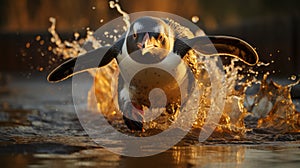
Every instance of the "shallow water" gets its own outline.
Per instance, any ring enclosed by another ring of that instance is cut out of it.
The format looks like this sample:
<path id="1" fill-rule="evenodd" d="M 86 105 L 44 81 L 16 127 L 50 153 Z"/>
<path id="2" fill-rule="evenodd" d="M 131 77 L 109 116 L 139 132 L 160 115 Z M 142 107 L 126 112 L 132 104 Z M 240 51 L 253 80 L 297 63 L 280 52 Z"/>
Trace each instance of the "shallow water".
<path id="1" fill-rule="evenodd" d="M 94 143 L 86 134 L 81 127 L 76 115 L 71 97 L 71 81 L 69 80 L 55 85 L 47 83 L 44 75 L 27 79 L 14 74 L 9 76 L 7 86 L 1 86 L 0 103 L 0 161 L 3 167 L 89 167 L 93 166 L 100 167 L 196 167 L 283 167 L 298 167 L 300 163 L 300 135 L 297 133 L 286 135 L 274 134 L 257 130 L 254 135 L 258 138 L 250 140 L 226 139 L 212 139 L 200 144 L 193 141 L 192 136 L 170 149 L 162 153 L 150 157 L 140 158 L 124 157 L 110 152 Z"/>
<path id="2" fill-rule="evenodd" d="M 2 155 L 0 158 L 1 163 L 6 167 L 21 167 L 25 166 L 32 167 L 143 167 L 147 168 L 154 167 L 288 167 L 290 168 L 299 166 L 300 162 L 300 155 L 299 144 L 288 144 L 278 143 L 271 144 L 250 146 L 244 145 L 224 145 L 202 146 L 179 147 L 175 147 L 167 151 L 157 155 L 149 157 L 141 158 L 123 157 L 107 151 L 101 148 L 82 150 L 71 154 L 31 153 L 25 154 L 19 153 L 7 155 Z"/>

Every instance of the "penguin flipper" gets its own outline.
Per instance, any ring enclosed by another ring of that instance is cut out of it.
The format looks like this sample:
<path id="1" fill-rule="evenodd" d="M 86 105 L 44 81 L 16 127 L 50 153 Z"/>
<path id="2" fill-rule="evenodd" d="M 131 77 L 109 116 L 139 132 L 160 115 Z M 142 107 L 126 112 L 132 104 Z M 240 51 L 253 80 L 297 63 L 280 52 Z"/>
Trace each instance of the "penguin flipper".
<path id="1" fill-rule="evenodd" d="M 175 42 L 174 52 L 178 53 L 180 56 L 184 57 L 185 54 L 191 49 L 192 49 L 196 50 L 202 54 L 209 56 L 214 56 L 218 55 L 223 56 L 228 56 L 232 57 L 237 58 L 246 64 L 250 65 L 254 65 L 258 62 L 259 58 L 257 53 L 253 47 L 251 45 L 244 41 L 238 38 L 227 36 L 199 36 L 194 38 L 182 40 L 178 39 Z M 217 49 L 217 54 L 216 52 Z"/>
<path id="2" fill-rule="evenodd" d="M 122 39 L 121 39 L 112 46 L 108 46 L 102 47 L 99 48 L 86 53 L 77 57 L 72 58 L 63 63 L 57 67 L 48 75 L 47 80 L 50 82 L 59 82 L 69 78 L 76 74 L 87 71 L 87 70 L 107 65 L 108 63 L 112 61 L 112 59 L 116 58 L 121 51 L 121 48 L 124 40 Z M 78 62 L 78 64 L 75 69 L 75 66 L 76 62 Z"/>

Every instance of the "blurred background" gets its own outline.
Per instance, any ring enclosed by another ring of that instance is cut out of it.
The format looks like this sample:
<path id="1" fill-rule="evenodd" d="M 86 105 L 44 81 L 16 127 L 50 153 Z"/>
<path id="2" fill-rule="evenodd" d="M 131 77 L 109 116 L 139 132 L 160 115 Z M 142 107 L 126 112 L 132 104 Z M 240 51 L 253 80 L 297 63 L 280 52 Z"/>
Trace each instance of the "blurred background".
<path id="1" fill-rule="evenodd" d="M 153 0 L 149 1 L 133 0 L 120 0 L 119 3 L 124 11 L 129 13 L 148 10 L 168 12 L 179 15 L 190 20 L 193 16 L 197 16 L 200 20 L 195 24 L 204 29 L 207 34 L 231 35 L 244 39 L 256 48 L 260 56 L 262 61 L 268 62 L 275 61 L 269 68 L 275 71 L 275 75 L 281 77 L 287 77 L 300 74 L 300 1 L 296 0 L 253 0 L 249 1 L 235 0 L 226 1 L 220 0 Z M 0 0 L 0 23 L 1 51 L 0 72 L 18 72 L 22 73 L 47 72 L 59 64 L 59 60 L 50 60 L 56 56 L 51 52 L 47 50 L 48 46 L 53 44 L 50 43 L 50 33 L 47 31 L 50 26 L 49 17 L 55 17 L 57 20 L 57 31 L 61 36 L 63 40 L 70 40 L 74 38 L 73 33 L 78 32 L 83 35 L 88 27 L 92 30 L 96 30 L 102 25 L 114 18 L 121 16 L 115 9 L 111 9 L 107 0 L 16 0 Z"/>

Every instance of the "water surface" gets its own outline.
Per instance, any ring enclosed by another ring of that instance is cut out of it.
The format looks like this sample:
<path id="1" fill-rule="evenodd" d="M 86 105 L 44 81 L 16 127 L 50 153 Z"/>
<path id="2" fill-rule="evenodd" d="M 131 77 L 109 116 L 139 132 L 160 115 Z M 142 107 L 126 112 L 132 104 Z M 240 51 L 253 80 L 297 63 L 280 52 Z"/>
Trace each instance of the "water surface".
<path id="1" fill-rule="evenodd" d="M 82 128 L 78 120 L 72 103 L 71 86 L 71 81 L 67 81 L 53 85 L 48 83 L 43 75 L 25 78 L 17 74 L 8 75 L 7 85 L 1 85 L 0 104 L 0 161 L 3 167 L 115 167 L 299 167 L 300 163 L 300 133 L 276 135 L 266 132 L 255 132 L 256 139 L 248 140 L 234 140 L 210 139 L 203 143 L 197 143 L 190 137 L 183 142 L 164 152 L 154 156 L 141 158 L 125 157 L 110 152 L 94 143 L 87 135 Z"/>

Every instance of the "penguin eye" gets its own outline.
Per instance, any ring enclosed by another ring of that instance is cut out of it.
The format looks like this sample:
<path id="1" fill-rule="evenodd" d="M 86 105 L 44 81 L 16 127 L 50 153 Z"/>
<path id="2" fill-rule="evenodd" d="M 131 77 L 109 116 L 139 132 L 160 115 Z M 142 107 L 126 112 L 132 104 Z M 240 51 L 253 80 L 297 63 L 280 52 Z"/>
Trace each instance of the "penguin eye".
<path id="1" fill-rule="evenodd" d="M 134 33 L 133 36 L 134 39 L 138 38 L 137 37 L 137 33 Z"/>
<path id="2" fill-rule="evenodd" d="M 161 34 L 159 34 L 157 39 L 162 42 L 164 40 L 164 36 Z"/>

